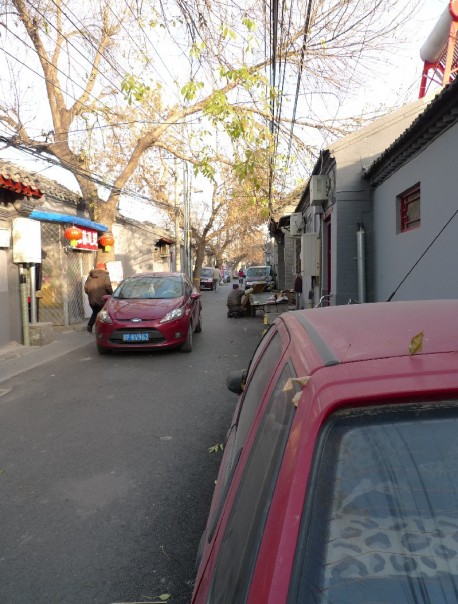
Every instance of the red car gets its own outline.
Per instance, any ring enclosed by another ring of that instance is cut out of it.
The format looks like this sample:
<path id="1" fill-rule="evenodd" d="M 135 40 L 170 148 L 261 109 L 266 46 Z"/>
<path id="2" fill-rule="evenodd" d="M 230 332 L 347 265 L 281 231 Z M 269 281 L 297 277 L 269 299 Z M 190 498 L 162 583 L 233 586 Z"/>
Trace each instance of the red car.
<path id="1" fill-rule="evenodd" d="M 184 352 L 192 351 L 193 332 L 199 333 L 202 329 L 202 311 L 200 293 L 195 290 L 186 274 L 176 273 L 155 272 L 134 275 L 122 281 L 111 296 L 106 296 L 106 302 L 95 323 L 95 335 L 98 352 L 102 354 L 115 350 L 143 350 L 179 347 Z"/>
<path id="2" fill-rule="evenodd" d="M 199 564 L 192 604 L 282 604 L 437 603 L 458 601 L 458 300 L 351 305 L 289 312 L 278 317 L 259 345 L 248 370 L 231 376 L 227 383 L 231 390 L 241 393 L 228 434 L 207 525 L 199 550 Z"/>

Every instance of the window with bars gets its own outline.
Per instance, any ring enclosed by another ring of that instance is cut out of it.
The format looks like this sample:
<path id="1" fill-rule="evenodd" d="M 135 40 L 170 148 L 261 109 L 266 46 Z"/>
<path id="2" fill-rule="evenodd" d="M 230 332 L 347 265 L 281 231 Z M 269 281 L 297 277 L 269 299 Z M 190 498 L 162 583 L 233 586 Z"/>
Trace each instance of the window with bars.
<path id="1" fill-rule="evenodd" d="M 420 183 L 418 183 L 406 191 L 399 196 L 400 222 L 400 232 L 405 232 L 420 227 Z"/>

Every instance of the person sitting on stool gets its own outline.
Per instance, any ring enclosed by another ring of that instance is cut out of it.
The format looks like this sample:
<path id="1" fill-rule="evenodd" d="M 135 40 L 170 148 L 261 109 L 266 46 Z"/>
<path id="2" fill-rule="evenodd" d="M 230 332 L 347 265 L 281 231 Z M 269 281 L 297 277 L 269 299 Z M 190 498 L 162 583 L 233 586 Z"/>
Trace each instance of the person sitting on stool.
<path id="1" fill-rule="evenodd" d="M 244 316 L 245 312 L 245 309 L 242 305 L 242 299 L 245 293 L 244 290 L 240 289 L 238 284 L 233 284 L 233 288 L 230 292 L 227 299 L 227 303 L 228 311 L 227 316 L 231 318 L 236 318 Z"/>

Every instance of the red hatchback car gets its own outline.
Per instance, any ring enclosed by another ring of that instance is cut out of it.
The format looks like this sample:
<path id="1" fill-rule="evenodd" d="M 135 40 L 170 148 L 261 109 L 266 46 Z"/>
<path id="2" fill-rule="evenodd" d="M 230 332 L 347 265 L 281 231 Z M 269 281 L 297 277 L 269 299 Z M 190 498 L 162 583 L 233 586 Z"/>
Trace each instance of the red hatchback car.
<path id="1" fill-rule="evenodd" d="M 192 351 L 193 332 L 199 333 L 202 329 L 202 311 L 200 293 L 195 290 L 187 276 L 180 273 L 150 272 L 134 275 L 122 281 L 111 296 L 106 296 L 106 302 L 95 323 L 95 335 L 98 352 L 102 354 L 115 350 L 143 350 L 179 347 L 184 352 Z"/>
<path id="2" fill-rule="evenodd" d="M 256 351 L 248 370 L 228 379 L 230 389 L 241 393 L 227 438 L 207 525 L 199 550 L 199 564 L 192 604 L 358 604 L 457 603 L 458 597 L 458 300 L 349 305 L 283 313 L 272 325 Z"/>

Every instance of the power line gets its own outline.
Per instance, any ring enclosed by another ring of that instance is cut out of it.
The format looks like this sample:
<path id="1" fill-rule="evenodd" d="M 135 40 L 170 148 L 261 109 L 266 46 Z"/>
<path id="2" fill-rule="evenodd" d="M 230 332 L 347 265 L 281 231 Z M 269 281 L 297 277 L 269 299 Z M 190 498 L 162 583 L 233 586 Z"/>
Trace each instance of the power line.
<path id="1" fill-rule="evenodd" d="M 37 159 L 53 164 L 55 166 L 69 170 L 73 174 L 77 174 L 100 186 L 120 195 L 122 194 L 144 202 L 152 203 L 162 209 L 167 209 L 171 206 L 165 202 L 159 201 L 125 187 L 122 189 L 115 187 L 114 183 L 106 181 L 102 176 L 79 169 L 65 162 L 60 161 L 52 157 L 44 156 L 35 150 L 24 145 L 12 143 L 6 138 L 0 135 L 0 142 L 6 143 L 14 148 L 32 156 Z"/>

